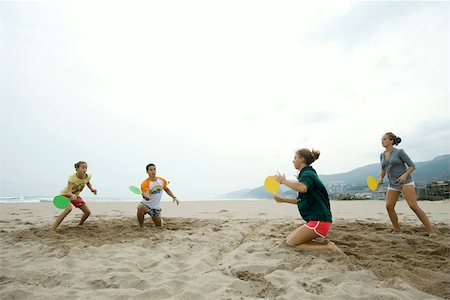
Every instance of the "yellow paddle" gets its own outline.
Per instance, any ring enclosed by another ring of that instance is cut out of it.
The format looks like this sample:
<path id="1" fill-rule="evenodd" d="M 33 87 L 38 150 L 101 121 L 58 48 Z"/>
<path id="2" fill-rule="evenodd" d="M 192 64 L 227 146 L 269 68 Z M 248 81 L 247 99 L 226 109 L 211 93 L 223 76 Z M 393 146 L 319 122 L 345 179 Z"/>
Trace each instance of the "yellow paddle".
<path id="1" fill-rule="evenodd" d="M 280 187 L 280 183 L 276 181 L 274 176 L 269 176 L 265 179 L 264 186 L 266 190 L 276 196 Z"/>
<path id="2" fill-rule="evenodd" d="M 376 180 L 373 176 L 369 176 L 367 179 L 367 184 L 370 190 L 375 191 L 377 189 L 378 185 L 378 180 Z"/>

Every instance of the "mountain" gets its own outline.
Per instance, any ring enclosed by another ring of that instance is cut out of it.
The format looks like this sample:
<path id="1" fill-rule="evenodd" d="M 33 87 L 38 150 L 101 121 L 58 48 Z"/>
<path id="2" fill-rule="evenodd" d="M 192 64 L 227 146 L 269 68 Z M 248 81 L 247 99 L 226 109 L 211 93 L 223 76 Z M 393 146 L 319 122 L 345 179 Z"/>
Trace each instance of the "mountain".
<path id="1" fill-rule="evenodd" d="M 233 192 L 228 193 L 216 198 L 233 199 L 241 199 L 246 197 L 246 195 L 252 190 L 249 188 L 245 188 L 247 189 L 244 189 Z"/>
<path id="2" fill-rule="evenodd" d="M 416 168 L 412 175 L 417 186 L 423 186 L 433 181 L 446 180 L 450 180 L 450 153 L 436 157 L 429 161 L 415 163 Z M 370 176 L 378 177 L 380 170 L 380 163 L 363 166 L 348 172 L 329 175 L 318 175 L 324 184 L 329 190 L 332 185 L 351 186 L 355 189 L 362 189 L 366 188 L 367 177 Z M 217 198 L 234 199 L 270 199 L 274 197 L 264 189 L 264 185 L 253 189 L 244 189 L 234 192 L 228 193 Z M 296 193 L 288 188 L 282 185 L 279 191 L 279 196 L 291 197 L 295 197 Z"/>
<path id="3" fill-rule="evenodd" d="M 253 189 L 243 189 L 238 191 L 232 192 L 216 197 L 218 199 L 272 199 L 273 195 L 271 193 L 267 192 L 263 185 Z M 295 192 L 285 186 L 281 185 L 278 194 L 283 197 L 295 197 Z"/>

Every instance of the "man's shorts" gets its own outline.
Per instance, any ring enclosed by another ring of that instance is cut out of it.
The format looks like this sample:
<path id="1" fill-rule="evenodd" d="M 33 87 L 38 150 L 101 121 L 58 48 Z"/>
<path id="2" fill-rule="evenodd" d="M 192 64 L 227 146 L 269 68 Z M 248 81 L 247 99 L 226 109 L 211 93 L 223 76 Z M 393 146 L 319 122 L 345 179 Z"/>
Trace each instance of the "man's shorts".
<path id="1" fill-rule="evenodd" d="M 324 238 L 325 238 L 327 234 L 330 229 L 332 224 L 331 222 L 321 221 L 311 221 L 304 225 L 306 227 L 314 230 L 316 234 Z"/>
<path id="2" fill-rule="evenodd" d="M 77 200 L 72 200 L 70 201 L 74 207 L 79 208 L 81 206 L 86 204 L 83 199 L 79 196 L 77 196 Z M 62 195 L 65 197 L 70 199 L 72 198 L 68 195 Z"/>
<path id="3" fill-rule="evenodd" d="M 162 211 L 162 209 L 161 208 L 157 209 L 155 209 L 149 208 L 149 210 L 145 213 L 147 214 L 151 216 L 151 217 L 156 216 L 160 216 Z"/>

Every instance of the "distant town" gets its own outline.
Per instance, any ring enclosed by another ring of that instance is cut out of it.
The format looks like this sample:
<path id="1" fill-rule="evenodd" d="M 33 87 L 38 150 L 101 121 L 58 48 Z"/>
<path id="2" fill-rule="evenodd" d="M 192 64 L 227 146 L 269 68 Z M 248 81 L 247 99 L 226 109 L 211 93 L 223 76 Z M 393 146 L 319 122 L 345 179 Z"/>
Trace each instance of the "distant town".
<path id="1" fill-rule="evenodd" d="M 338 200 L 360 200 L 383 199 L 385 198 L 386 191 L 386 187 L 380 186 L 376 191 L 372 191 L 366 186 L 358 186 L 354 184 L 332 184 L 327 186 L 328 191 L 331 199 Z M 424 186 L 416 186 L 416 191 L 418 200 L 437 200 L 450 199 L 450 180 L 444 180 L 442 181 L 434 181 Z"/>

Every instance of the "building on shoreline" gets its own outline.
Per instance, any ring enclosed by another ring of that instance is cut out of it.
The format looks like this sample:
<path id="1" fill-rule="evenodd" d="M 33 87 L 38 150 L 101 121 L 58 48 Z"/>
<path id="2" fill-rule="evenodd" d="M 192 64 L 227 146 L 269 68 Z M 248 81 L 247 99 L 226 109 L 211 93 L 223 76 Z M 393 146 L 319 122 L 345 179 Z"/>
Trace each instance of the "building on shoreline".
<path id="1" fill-rule="evenodd" d="M 439 199 L 446 199 L 450 198 L 450 180 L 446 180 L 444 181 L 435 181 L 430 183 L 426 185 L 425 189 L 422 191 L 424 198 L 430 198 L 430 200 L 435 200 L 432 198 Z"/>

